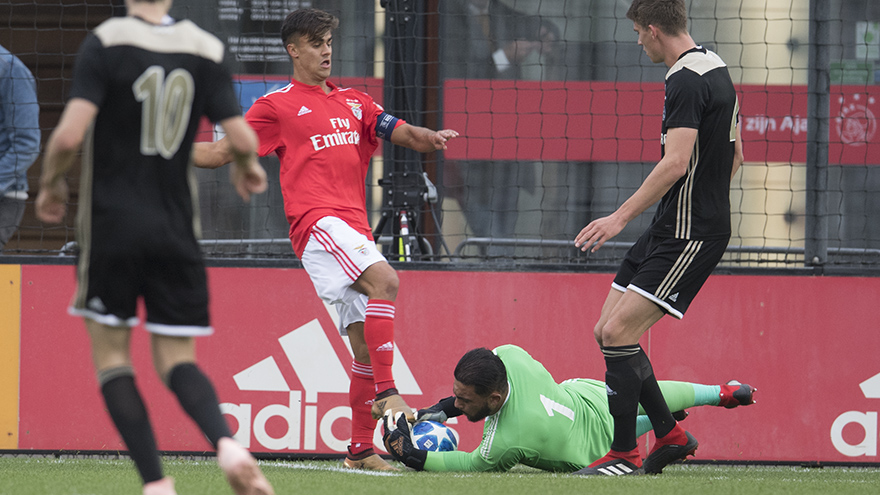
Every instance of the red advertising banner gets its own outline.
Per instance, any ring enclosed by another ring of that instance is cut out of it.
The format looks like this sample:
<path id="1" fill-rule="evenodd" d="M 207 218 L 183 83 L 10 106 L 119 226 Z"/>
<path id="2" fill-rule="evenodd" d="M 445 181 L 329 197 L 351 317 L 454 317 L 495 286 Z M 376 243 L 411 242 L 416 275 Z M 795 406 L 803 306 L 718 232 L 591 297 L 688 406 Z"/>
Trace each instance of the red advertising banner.
<path id="1" fill-rule="evenodd" d="M 664 83 L 641 83 L 590 81 L 449 80 L 444 83 L 443 126 L 462 133 L 444 153 L 449 160 L 495 160 L 652 162 L 660 159 L 660 128 L 664 97 Z M 806 159 L 808 93 L 806 86 L 776 86 L 742 85 L 737 88 L 740 98 L 744 149 L 747 162 L 805 163 Z M 880 111 L 880 86 L 832 86 L 830 96 L 829 163 L 836 165 L 880 165 L 880 138 L 877 116 Z M 256 99 L 289 83 L 285 77 L 240 75 L 234 80 L 243 110 L 247 111 Z M 375 78 L 340 78 L 333 83 L 364 91 L 382 104 L 384 80 Z M 200 127 L 199 140 L 211 140 L 211 126 L 205 119 Z"/>
<path id="2" fill-rule="evenodd" d="M 444 86 L 444 126 L 459 131 L 462 135 L 445 153 L 446 159 L 652 162 L 660 159 L 660 130 L 664 96 L 664 83 L 637 83 L 592 81 L 446 80 Z M 746 161 L 801 163 L 806 161 L 807 91 L 806 86 L 769 86 L 744 85 L 737 87 L 740 98 Z M 831 164 L 880 164 L 880 135 L 876 116 L 880 105 L 880 86 L 832 86 L 830 107 L 829 160 Z"/>
<path id="3" fill-rule="evenodd" d="M 724 276 L 712 276 L 682 322 L 666 317 L 642 339 L 659 378 L 719 385 L 734 378 L 758 387 L 757 405 L 732 410 L 716 407 L 694 408 L 684 424 L 700 441 L 699 459 L 762 461 L 878 462 L 878 414 L 880 406 L 880 372 L 875 353 L 880 347 L 880 333 L 871 328 L 880 294 L 879 278 Z M 336 312 L 319 301 L 304 270 L 296 269 L 209 268 L 215 335 L 197 340 L 199 361 L 216 385 L 222 406 L 238 439 L 255 452 L 342 454 L 348 441 L 350 410 L 346 401 L 351 354 L 336 328 Z M 410 405 L 423 407 L 451 394 L 453 369 L 459 357 L 470 348 L 511 343 L 524 347 L 560 381 L 572 377 L 604 378 L 604 363 L 591 332 L 613 276 L 601 274 L 400 271 L 401 289 L 397 303 L 395 372 L 398 386 Z M 124 449 L 106 414 L 97 388 L 82 320 L 66 315 L 66 306 L 75 286 L 73 266 L 22 266 L 19 449 L 108 450 Z M 133 337 L 135 368 L 163 450 L 202 451 L 210 448 L 151 369 L 146 331 L 137 327 Z M 471 450 L 479 443 L 482 425 L 462 420 L 453 425 L 462 436 L 462 449 Z"/>

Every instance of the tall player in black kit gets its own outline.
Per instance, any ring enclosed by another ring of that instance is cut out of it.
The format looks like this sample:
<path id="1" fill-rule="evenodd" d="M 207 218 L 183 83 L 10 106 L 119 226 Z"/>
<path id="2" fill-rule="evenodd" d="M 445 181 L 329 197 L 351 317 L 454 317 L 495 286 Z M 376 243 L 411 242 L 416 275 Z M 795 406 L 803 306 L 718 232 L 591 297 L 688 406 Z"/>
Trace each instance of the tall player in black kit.
<path id="1" fill-rule="evenodd" d="M 221 66 L 224 48 L 221 42 L 189 21 L 176 22 L 167 16 L 172 0 L 126 0 L 128 16 L 105 21 L 86 37 L 77 56 L 70 99 L 47 145 L 37 202 L 38 218 L 55 224 L 63 219 L 69 194 L 64 176 L 83 147 L 81 184 L 76 224 L 79 253 L 76 292 L 68 312 L 83 317 L 91 340 L 92 355 L 105 405 L 141 476 L 144 495 L 175 495 L 173 480 L 165 478 L 145 403 L 136 385 L 129 348 L 131 328 L 138 323 L 136 303 L 143 298 L 156 371 L 217 451 L 217 460 L 234 491 L 240 495 L 269 495 L 274 493 L 251 454 L 234 440 L 220 409 L 213 385 L 195 363 L 194 337 L 211 334 L 205 267 L 197 241 L 198 225 L 189 162 L 193 141 L 202 114 L 224 127 L 236 162 L 231 178 L 243 200 L 266 189 L 266 176 L 256 157 L 257 137 L 242 117 L 229 74 Z"/>
<path id="2" fill-rule="evenodd" d="M 738 115 L 738 100 L 725 63 L 716 54 L 697 45 L 687 31 L 687 13 L 684 0 L 634 0 L 627 12 L 646 54 L 654 62 L 668 65 L 661 142 L 662 157 L 640 188 L 611 215 L 591 221 L 576 237 L 575 246 L 594 252 L 643 211 L 660 201 L 652 223 L 625 256 L 604 304 L 593 333 L 605 357 L 609 411 L 614 419 L 614 434 L 610 452 L 575 475 L 600 475 L 659 474 L 667 464 L 693 454 L 699 443 L 673 419 L 655 378 L 649 358 L 638 344 L 642 335 L 666 313 L 680 319 L 724 253 L 731 235 L 729 193 L 730 182 L 743 160 Z M 636 440 L 636 415 L 640 403 L 646 410 L 657 439 L 643 465 Z M 729 390 L 735 400 L 752 401 L 753 389 L 747 385 L 734 384 Z"/>

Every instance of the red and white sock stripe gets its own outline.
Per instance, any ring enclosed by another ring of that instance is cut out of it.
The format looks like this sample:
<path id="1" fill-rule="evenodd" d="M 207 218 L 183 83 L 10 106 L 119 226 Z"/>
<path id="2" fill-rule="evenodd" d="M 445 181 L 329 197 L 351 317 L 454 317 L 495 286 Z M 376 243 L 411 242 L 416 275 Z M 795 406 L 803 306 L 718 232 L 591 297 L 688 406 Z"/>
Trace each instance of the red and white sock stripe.
<path id="1" fill-rule="evenodd" d="M 395 307 L 393 303 L 385 301 L 370 300 L 367 304 L 365 312 L 365 317 L 374 317 L 390 319 L 394 319 L 395 313 Z"/>
<path id="2" fill-rule="evenodd" d="M 356 361 L 352 361 L 352 373 L 363 377 L 372 380 L 373 374 L 372 366 L 367 364 L 360 363 Z"/>

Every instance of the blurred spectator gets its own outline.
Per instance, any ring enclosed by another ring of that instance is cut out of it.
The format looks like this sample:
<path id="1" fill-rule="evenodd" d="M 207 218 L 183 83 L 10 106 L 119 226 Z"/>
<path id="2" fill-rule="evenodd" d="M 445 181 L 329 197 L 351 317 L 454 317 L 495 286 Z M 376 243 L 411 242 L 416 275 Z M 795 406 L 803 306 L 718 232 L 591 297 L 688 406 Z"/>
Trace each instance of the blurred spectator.
<path id="1" fill-rule="evenodd" d="M 524 14 L 497 0 L 451 0 L 441 4 L 441 13 L 445 15 L 442 42 L 443 76 L 448 79 L 517 79 L 522 77 L 522 70 L 529 60 L 538 64 L 538 57 L 549 56 L 560 37 L 558 29 L 552 22 L 542 20 L 540 16 Z M 465 160 L 456 162 L 448 161 L 444 181 L 446 194 L 458 200 L 470 230 L 476 237 L 515 238 L 520 190 L 534 193 L 536 172 L 534 162 Z M 484 254 L 494 257 L 513 257 L 512 248 L 490 247 Z"/>
<path id="2" fill-rule="evenodd" d="M 532 54 L 551 55 L 555 41 L 559 40 L 560 35 L 555 23 L 542 20 L 540 16 L 526 14 L 510 7 L 498 0 L 451 0 L 441 5 L 441 12 L 446 16 L 443 40 L 445 57 L 443 69 L 446 78 L 473 79 L 520 79 L 523 65 Z"/>
<path id="3" fill-rule="evenodd" d="M 25 201 L 28 196 L 27 170 L 35 161 L 39 154 L 40 146 L 39 108 L 34 77 L 21 60 L 0 45 L 0 252 L 18 227 L 25 211 Z"/>

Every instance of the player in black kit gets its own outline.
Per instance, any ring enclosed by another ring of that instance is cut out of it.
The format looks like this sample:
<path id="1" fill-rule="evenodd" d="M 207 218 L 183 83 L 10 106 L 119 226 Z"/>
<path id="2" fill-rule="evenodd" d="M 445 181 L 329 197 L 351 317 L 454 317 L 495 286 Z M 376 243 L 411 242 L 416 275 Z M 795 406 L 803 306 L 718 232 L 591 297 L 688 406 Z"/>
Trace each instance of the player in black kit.
<path id="1" fill-rule="evenodd" d="M 86 37 L 77 56 L 70 98 L 47 144 L 36 211 L 42 221 L 57 223 L 63 219 L 69 192 L 64 178 L 82 147 L 82 171 L 76 227 L 79 248 L 77 290 L 68 312 L 83 317 L 91 339 L 92 355 L 105 404 L 144 482 L 144 495 L 174 495 L 173 480 L 164 476 L 150 420 L 135 381 L 129 347 L 131 328 L 138 323 L 136 304 L 141 297 L 146 308 L 145 328 L 150 332 L 155 370 L 217 451 L 217 461 L 237 495 L 268 495 L 274 492 L 249 452 L 234 440 L 220 409 L 212 383 L 195 364 L 194 336 L 211 335 L 205 267 L 197 241 L 198 225 L 189 160 L 199 121 L 203 115 L 225 128 L 235 159 L 232 180 L 243 199 L 266 189 L 266 175 L 256 158 L 257 138 L 241 115 L 228 72 L 221 67 L 224 48 L 219 40 L 188 21 L 176 22 L 167 15 L 172 0 L 126 0 L 127 17 L 107 20 Z"/>
<path id="2" fill-rule="evenodd" d="M 666 313 L 680 319 L 724 253 L 731 235 L 729 193 L 730 182 L 743 160 L 738 117 L 738 100 L 725 63 L 715 53 L 696 45 L 687 30 L 687 13 L 684 0 L 634 0 L 626 15 L 633 21 L 639 44 L 653 62 L 668 65 L 661 137 L 662 158 L 638 190 L 611 215 L 591 221 L 577 236 L 574 243 L 583 250 L 597 250 L 635 217 L 659 201 L 652 224 L 626 254 L 603 306 L 593 333 L 605 357 L 609 411 L 614 419 L 614 435 L 610 453 L 575 474 L 592 475 L 659 474 L 668 463 L 693 454 L 698 445 L 696 439 L 677 424 L 665 403 L 649 359 L 638 343 L 642 335 Z M 657 441 L 642 465 L 636 442 L 636 412 L 641 403 L 651 421 Z"/>

